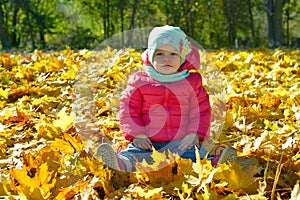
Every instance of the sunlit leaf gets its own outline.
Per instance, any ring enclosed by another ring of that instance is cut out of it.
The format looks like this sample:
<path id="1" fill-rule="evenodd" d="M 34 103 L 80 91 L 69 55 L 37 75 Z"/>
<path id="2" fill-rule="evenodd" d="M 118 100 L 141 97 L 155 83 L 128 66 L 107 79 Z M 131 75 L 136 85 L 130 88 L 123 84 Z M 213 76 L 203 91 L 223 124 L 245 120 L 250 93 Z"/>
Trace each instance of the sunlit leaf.
<path id="1" fill-rule="evenodd" d="M 234 191 L 240 189 L 244 189 L 251 188 L 256 180 L 256 177 L 253 176 L 257 173 L 257 169 L 254 166 L 249 168 L 247 171 L 243 171 L 241 166 L 233 162 L 229 169 L 226 168 L 222 170 L 223 181 L 227 182 L 230 189 Z"/>
<path id="2" fill-rule="evenodd" d="M 61 78 L 67 80 L 72 80 L 76 78 L 76 74 L 77 72 L 72 68 L 67 71 L 65 71 L 61 74 Z"/>
<path id="3" fill-rule="evenodd" d="M 137 190 L 137 194 L 141 197 L 145 198 L 146 199 L 156 199 L 161 198 L 160 192 L 164 189 L 162 187 L 146 190 L 144 188 L 138 187 Z"/>
<path id="4" fill-rule="evenodd" d="M 53 187 L 55 183 L 55 178 L 54 180 L 52 176 L 48 171 L 48 167 L 46 163 L 44 163 L 38 168 L 36 173 L 31 175 L 25 167 L 24 168 L 20 170 L 16 169 L 12 170 L 11 174 L 18 182 L 19 183 L 15 186 L 19 192 L 27 198 L 31 199 L 40 198 L 46 198 L 50 196 L 51 194 L 50 192 Z"/>
<path id="5" fill-rule="evenodd" d="M 8 99 L 8 94 L 9 94 L 7 90 L 2 90 L 4 89 L 0 88 L 0 99 L 3 98 L 4 99 Z"/>
<path id="6" fill-rule="evenodd" d="M 61 110 L 58 114 L 58 118 L 60 119 L 55 120 L 53 123 L 54 126 L 59 128 L 63 131 L 67 131 L 68 130 L 73 126 L 74 122 L 74 116 L 72 114 L 68 114 L 63 110 Z"/>

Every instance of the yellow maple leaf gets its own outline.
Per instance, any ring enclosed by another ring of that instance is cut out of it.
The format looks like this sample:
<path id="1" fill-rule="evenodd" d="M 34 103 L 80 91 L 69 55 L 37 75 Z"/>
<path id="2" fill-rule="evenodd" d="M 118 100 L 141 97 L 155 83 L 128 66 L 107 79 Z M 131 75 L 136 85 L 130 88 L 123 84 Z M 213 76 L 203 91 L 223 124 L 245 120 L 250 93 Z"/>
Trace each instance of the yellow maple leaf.
<path id="1" fill-rule="evenodd" d="M 58 138 L 54 138 L 56 139 L 50 144 L 52 149 L 55 151 L 58 151 L 64 154 L 72 154 L 74 153 L 74 149 L 69 142 L 66 141 Z"/>
<path id="2" fill-rule="evenodd" d="M 26 168 L 24 167 L 21 169 L 13 169 L 11 172 L 12 176 L 15 177 L 15 178 L 22 187 L 24 186 L 24 187 L 28 184 L 30 184 L 31 180 L 31 178 L 27 175 L 28 173 Z"/>
<path id="3" fill-rule="evenodd" d="M 160 169 L 166 167 L 169 163 L 170 165 L 169 158 L 168 160 L 166 154 L 158 151 L 153 147 L 152 148 L 152 154 L 151 156 L 153 160 L 150 165 L 146 160 L 144 160 L 138 164 L 137 162 L 137 166 L 136 166 L 139 171 L 148 172 L 154 171 L 158 171 Z"/>
<path id="4" fill-rule="evenodd" d="M 72 146 L 75 150 L 79 152 L 83 150 L 84 147 L 82 143 L 77 138 L 73 137 L 69 134 L 65 133 L 64 136 L 64 137 Z"/>
<path id="5" fill-rule="evenodd" d="M 66 71 L 63 71 L 61 75 L 61 78 L 64 80 L 73 80 L 77 77 L 76 76 L 77 71 L 73 68 L 70 69 Z"/>
<path id="6" fill-rule="evenodd" d="M 26 167 L 23 167 L 21 170 L 17 169 L 13 169 L 11 172 L 12 176 L 18 181 L 19 185 L 14 185 L 15 189 L 19 192 L 20 196 L 25 196 L 27 200 L 28 199 L 44 199 L 48 198 L 51 194 L 51 190 L 54 186 L 56 181 L 57 180 L 53 179 L 52 175 L 48 170 L 48 168 L 47 163 L 43 163 L 37 170 L 37 172 L 30 177 Z"/>
<path id="7" fill-rule="evenodd" d="M 54 126 L 61 129 L 62 131 L 66 131 L 70 129 L 73 126 L 74 122 L 74 117 L 71 113 L 70 115 L 66 113 L 66 112 L 63 108 L 58 114 L 58 118 L 60 119 L 55 120 L 53 123 Z"/>
<path id="8" fill-rule="evenodd" d="M 229 166 L 229 168 L 227 164 L 221 164 L 220 166 L 222 175 L 222 180 L 228 183 L 228 185 L 229 189 L 233 190 L 233 191 L 246 189 L 252 187 L 257 185 L 253 184 L 256 180 L 257 178 L 253 176 L 258 172 L 258 171 L 255 166 L 251 166 L 247 171 L 243 171 L 242 167 L 238 164 L 237 163 L 233 163 Z"/>
<path id="9" fill-rule="evenodd" d="M 161 197 L 160 193 L 163 189 L 162 187 L 150 189 L 139 187 L 137 187 L 137 193 L 139 197 L 142 197 L 146 199 L 160 199 L 162 196 Z"/>
<path id="10" fill-rule="evenodd" d="M 152 163 L 152 168 L 156 170 L 160 169 L 160 168 L 165 166 L 168 165 L 167 159 L 168 160 L 165 153 L 162 153 L 158 151 L 153 148 L 152 147 L 153 152 L 152 153 L 152 157 L 154 161 L 153 165 Z"/>
<path id="11" fill-rule="evenodd" d="M 8 99 L 8 94 L 9 94 L 7 90 L 2 90 L 4 89 L 0 88 L 0 99 L 2 97 L 4 99 Z"/>
<path id="12" fill-rule="evenodd" d="M 87 187 L 89 182 L 84 180 L 78 180 L 77 182 L 70 186 L 65 188 L 60 188 L 58 191 L 58 193 L 55 199 L 60 200 L 69 199 L 73 198 L 76 194 L 80 193 Z"/>

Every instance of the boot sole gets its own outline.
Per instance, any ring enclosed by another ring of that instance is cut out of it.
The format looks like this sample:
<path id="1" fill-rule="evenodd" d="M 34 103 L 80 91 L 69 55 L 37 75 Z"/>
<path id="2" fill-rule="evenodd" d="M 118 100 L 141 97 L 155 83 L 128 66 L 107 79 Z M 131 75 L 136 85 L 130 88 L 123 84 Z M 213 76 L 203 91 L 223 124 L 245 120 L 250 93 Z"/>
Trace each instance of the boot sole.
<path id="1" fill-rule="evenodd" d="M 218 162 L 218 163 L 222 163 L 221 164 L 223 163 L 230 162 L 236 162 L 237 160 L 237 154 L 236 150 L 232 147 L 231 146 L 227 146 L 222 152 L 222 153 Z"/>
<path id="2" fill-rule="evenodd" d="M 109 144 L 105 143 L 99 145 L 97 149 L 96 156 L 97 157 L 101 158 L 103 162 L 105 165 L 106 166 L 113 169 L 120 170 L 116 156 L 116 155 L 113 149 Z"/>

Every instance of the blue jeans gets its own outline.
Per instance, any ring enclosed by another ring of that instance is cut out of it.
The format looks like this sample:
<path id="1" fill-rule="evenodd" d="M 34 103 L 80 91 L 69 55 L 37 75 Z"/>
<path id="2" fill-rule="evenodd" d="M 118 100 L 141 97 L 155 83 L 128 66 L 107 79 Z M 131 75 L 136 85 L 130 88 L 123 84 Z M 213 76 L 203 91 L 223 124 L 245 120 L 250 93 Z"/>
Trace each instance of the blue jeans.
<path id="1" fill-rule="evenodd" d="M 196 151 L 195 147 L 194 147 L 190 149 L 183 150 L 183 151 L 178 148 L 181 143 L 181 140 L 174 140 L 176 141 L 164 142 L 152 142 L 152 145 L 157 151 L 162 152 L 167 152 L 169 151 L 173 153 L 177 153 L 181 158 L 191 159 L 194 162 L 196 162 Z M 152 151 L 139 148 L 135 147 L 133 143 L 132 143 L 128 145 L 127 149 L 124 150 L 119 153 L 119 156 L 123 161 L 125 156 L 127 161 L 130 161 L 133 170 L 136 162 L 141 162 L 145 159 L 146 162 L 150 164 L 154 162 L 151 156 L 152 155 Z M 198 148 L 200 156 L 200 160 L 206 157 L 207 156 L 207 152 L 204 148 L 200 146 Z M 212 159 L 212 157 L 208 156 L 207 159 Z"/>

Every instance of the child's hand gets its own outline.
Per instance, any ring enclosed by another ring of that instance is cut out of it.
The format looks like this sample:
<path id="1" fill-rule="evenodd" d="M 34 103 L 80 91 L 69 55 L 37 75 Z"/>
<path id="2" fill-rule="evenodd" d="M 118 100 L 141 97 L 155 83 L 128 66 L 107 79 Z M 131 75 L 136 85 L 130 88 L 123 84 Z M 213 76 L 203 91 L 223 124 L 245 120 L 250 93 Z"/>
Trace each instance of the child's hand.
<path id="1" fill-rule="evenodd" d="M 197 147 L 199 144 L 199 136 L 196 134 L 190 134 L 186 135 L 182 140 L 181 143 L 178 148 L 181 150 L 191 149 L 192 147 L 196 145 Z"/>
<path id="2" fill-rule="evenodd" d="M 146 150 L 152 150 L 152 144 L 150 140 L 147 136 L 143 135 L 139 135 L 139 136 L 134 137 L 133 142 L 134 146 L 138 148 L 140 148 Z"/>

